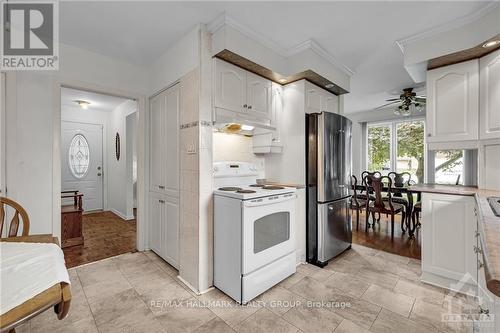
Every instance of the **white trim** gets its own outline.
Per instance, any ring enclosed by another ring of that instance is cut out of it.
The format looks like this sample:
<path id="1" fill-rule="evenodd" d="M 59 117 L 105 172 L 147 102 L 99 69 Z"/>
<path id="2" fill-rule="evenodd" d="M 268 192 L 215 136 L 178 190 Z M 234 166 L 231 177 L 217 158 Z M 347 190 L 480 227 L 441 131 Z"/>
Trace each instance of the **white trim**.
<path id="1" fill-rule="evenodd" d="M 274 52 L 283 57 L 288 58 L 302 51 L 310 50 L 314 52 L 331 64 L 339 69 L 347 75 L 352 76 L 355 72 L 347 66 L 341 62 L 334 56 L 313 39 L 309 39 L 289 49 L 283 47 L 266 36 L 238 22 L 234 18 L 229 17 L 225 12 L 207 24 L 207 32 L 214 33 L 226 25 L 234 29 L 266 47 L 270 49 Z"/>
<path id="2" fill-rule="evenodd" d="M 123 214 L 117 210 L 113 208 L 112 208 L 107 211 L 109 211 L 113 213 L 118 216 L 124 220 L 128 221 L 129 220 L 133 220 L 134 218 L 133 214 L 132 216 L 127 216 Z"/>
<path id="3" fill-rule="evenodd" d="M 8 196 L 5 192 L 6 184 L 6 131 L 5 133 L 6 128 L 5 124 L 6 120 L 6 104 L 5 100 L 6 96 L 6 81 L 5 74 L 3 71 L 0 75 L 0 196 Z"/>
<path id="4" fill-rule="evenodd" d="M 53 122 L 53 145 L 52 152 L 53 156 L 52 189 L 53 196 L 52 219 L 52 234 L 60 238 L 61 232 L 61 216 L 60 212 L 61 202 L 60 194 L 61 184 L 61 151 L 60 147 L 61 141 L 61 88 L 65 87 L 132 99 L 137 102 L 138 121 L 137 138 L 137 156 L 138 160 L 137 171 L 137 231 L 136 235 L 137 245 L 137 249 L 141 251 L 148 248 L 148 221 L 147 216 L 148 212 L 147 183 L 149 176 L 149 171 L 145 167 L 145 162 L 148 158 L 147 147 L 145 139 L 147 114 L 146 109 L 148 105 L 147 99 L 144 95 L 91 84 L 79 81 L 71 81 L 55 80 L 53 88 L 54 103 Z"/>
<path id="5" fill-rule="evenodd" d="M 410 36 L 397 40 L 396 43 L 401 50 L 404 55 L 405 52 L 405 48 L 408 44 L 425 39 L 426 38 L 461 27 L 473 22 L 477 21 L 489 13 L 494 9 L 500 5 L 500 1 L 494 1 L 489 3 L 477 11 L 473 13 L 458 18 L 446 23 Z"/>

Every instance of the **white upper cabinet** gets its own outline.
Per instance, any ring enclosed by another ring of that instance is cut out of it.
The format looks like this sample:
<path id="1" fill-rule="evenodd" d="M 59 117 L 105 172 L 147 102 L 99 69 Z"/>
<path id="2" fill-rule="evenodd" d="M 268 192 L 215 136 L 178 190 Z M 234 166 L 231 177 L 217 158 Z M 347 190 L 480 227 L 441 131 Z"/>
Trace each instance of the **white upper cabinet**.
<path id="1" fill-rule="evenodd" d="M 272 119 L 272 82 L 266 79 L 252 73 L 247 72 L 247 113 L 254 113 L 256 116 L 261 117 L 268 119 Z"/>
<path id="2" fill-rule="evenodd" d="M 272 82 L 264 78 L 221 60 L 215 58 L 215 96 L 214 107 L 241 113 L 256 121 L 263 120 L 268 121 L 272 119 Z"/>
<path id="3" fill-rule="evenodd" d="M 215 106 L 221 108 L 238 112 L 245 112 L 247 104 L 246 100 L 247 90 L 247 72 L 244 70 L 238 67 L 215 58 Z"/>
<path id="4" fill-rule="evenodd" d="M 478 140 L 479 78 L 479 70 L 478 59 L 469 61 L 431 70 L 427 72 L 427 112 L 426 116 L 427 120 L 428 142 L 442 142 L 472 140 Z"/>
<path id="5" fill-rule="evenodd" d="M 338 96 L 335 95 L 311 83 L 306 81 L 305 91 L 306 93 L 305 99 L 306 109 L 306 113 L 318 113 L 324 111 L 334 113 L 338 113 Z"/>
<path id="6" fill-rule="evenodd" d="M 480 59 L 480 139 L 500 138 L 500 49 Z"/>

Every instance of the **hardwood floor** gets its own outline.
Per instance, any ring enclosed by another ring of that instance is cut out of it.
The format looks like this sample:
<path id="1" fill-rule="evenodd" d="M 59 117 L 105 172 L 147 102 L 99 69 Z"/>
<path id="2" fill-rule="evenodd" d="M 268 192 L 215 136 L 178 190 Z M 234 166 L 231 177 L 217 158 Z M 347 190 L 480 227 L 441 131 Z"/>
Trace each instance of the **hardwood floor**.
<path id="1" fill-rule="evenodd" d="M 390 224 L 390 215 L 388 219 L 383 213 L 381 217 L 380 222 L 376 223 L 374 229 L 371 228 L 365 233 L 365 213 L 360 214 L 359 230 L 356 232 L 356 224 L 355 211 L 352 211 L 353 239 L 353 243 L 403 256 L 417 259 L 421 259 L 421 234 L 420 229 L 417 228 L 414 238 L 409 238 L 408 233 L 402 234 L 401 227 L 401 215 L 397 215 L 395 221 L 395 226 L 394 239 L 391 241 Z M 372 221 L 370 217 L 370 224 Z"/>
<path id="2" fill-rule="evenodd" d="M 73 267 L 136 250 L 136 220 L 125 221 L 111 212 L 100 212 L 83 215 L 83 225 L 84 245 L 70 247 L 63 249 L 67 268 Z"/>

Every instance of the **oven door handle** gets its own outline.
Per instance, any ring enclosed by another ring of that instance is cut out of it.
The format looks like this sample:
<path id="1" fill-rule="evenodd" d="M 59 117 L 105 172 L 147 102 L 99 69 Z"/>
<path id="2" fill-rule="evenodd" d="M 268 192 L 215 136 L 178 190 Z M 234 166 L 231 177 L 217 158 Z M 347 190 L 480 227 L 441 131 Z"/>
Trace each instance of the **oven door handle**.
<path id="1" fill-rule="evenodd" d="M 297 195 L 294 193 L 290 193 L 292 194 L 288 194 L 276 196 L 271 196 L 263 198 L 258 198 L 249 200 L 245 200 L 243 203 L 244 207 L 253 207 L 270 205 L 282 202 L 293 200 L 297 198 Z"/>

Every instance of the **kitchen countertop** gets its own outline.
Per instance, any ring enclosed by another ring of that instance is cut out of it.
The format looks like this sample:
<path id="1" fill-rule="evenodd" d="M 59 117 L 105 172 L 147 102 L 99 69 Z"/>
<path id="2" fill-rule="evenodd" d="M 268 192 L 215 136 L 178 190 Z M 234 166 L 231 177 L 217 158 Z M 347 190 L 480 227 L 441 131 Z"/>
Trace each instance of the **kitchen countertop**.
<path id="1" fill-rule="evenodd" d="M 422 184 L 411 186 L 411 189 L 418 192 L 457 195 L 474 196 L 476 200 L 479 210 L 478 215 L 479 221 L 478 225 L 481 239 L 486 280 L 486 284 L 489 290 L 494 294 L 500 297 L 500 217 L 495 216 L 486 198 L 493 196 L 500 197 L 500 191 L 488 190 L 471 187 L 448 185 Z"/>

